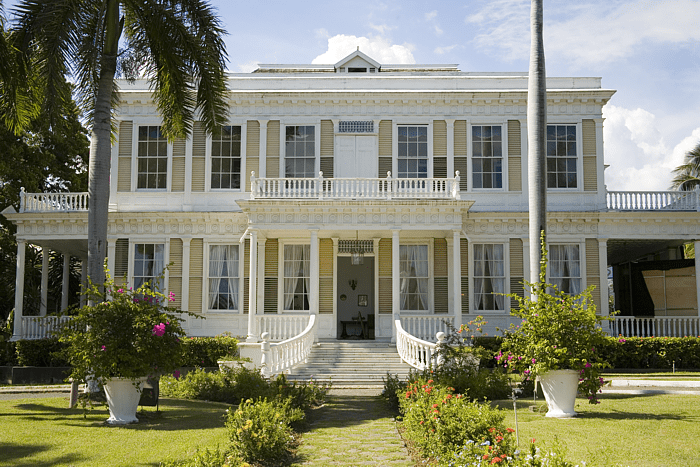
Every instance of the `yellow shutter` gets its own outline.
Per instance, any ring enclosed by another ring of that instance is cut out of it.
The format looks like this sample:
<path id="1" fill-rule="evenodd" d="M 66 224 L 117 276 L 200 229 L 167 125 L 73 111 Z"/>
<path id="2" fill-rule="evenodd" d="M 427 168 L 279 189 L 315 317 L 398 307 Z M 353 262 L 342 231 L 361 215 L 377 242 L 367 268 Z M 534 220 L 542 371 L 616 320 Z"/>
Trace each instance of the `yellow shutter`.
<path id="1" fill-rule="evenodd" d="M 201 122 L 194 122 L 192 140 L 193 140 L 192 159 L 192 192 L 203 192 L 205 189 L 205 174 L 206 152 L 206 133 Z"/>
<path id="2" fill-rule="evenodd" d="M 117 192 L 127 192 L 131 191 L 131 177 L 132 155 L 133 121 L 121 121 L 119 127 L 118 158 L 118 169 Z"/>
<path id="3" fill-rule="evenodd" d="M 245 191 L 250 193 L 250 177 L 253 170 L 259 177 L 259 163 L 260 141 L 260 126 L 258 121 L 247 121 L 246 148 L 246 171 L 244 175 L 245 185 Z"/>
<path id="4" fill-rule="evenodd" d="M 392 313 L 392 239 L 385 238 L 379 241 L 378 251 L 379 289 L 379 300 L 378 313 L 383 314 Z"/>
<path id="5" fill-rule="evenodd" d="M 191 239 L 190 247 L 189 294 L 189 311 L 195 313 L 202 314 L 203 282 L 203 260 L 204 256 L 203 245 L 203 239 L 199 238 Z"/>
<path id="6" fill-rule="evenodd" d="M 598 313 L 600 314 L 603 306 L 608 304 L 603 304 L 601 300 L 600 272 L 599 247 L 597 239 L 590 238 L 585 240 L 586 256 L 585 254 L 586 266 L 586 277 L 588 287 L 592 285 L 595 287 L 591 294 Z"/>
<path id="7" fill-rule="evenodd" d="M 524 293 L 523 289 L 524 269 L 523 244 L 521 239 L 514 238 L 510 240 L 509 250 L 510 260 L 510 292 L 517 294 L 522 297 Z M 511 309 L 517 308 L 518 304 L 517 300 L 511 298 Z"/>
<path id="8" fill-rule="evenodd" d="M 469 313 L 469 283 L 468 279 L 469 273 L 468 241 L 464 238 L 460 238 L 460 259 L 461 273 L 462 313 Z"/>
<path id="9" fill-rule="evenodd" d="M 583 155 L 593 155 L 593 156 L 597 154 L 596 147 L 596 125 L 594 120 L 590 119 L 584 119 L 582 122 L 582 145 Z"/>
<path id="10" fill-rule="evenodd" d="M 267 140 L 266 163 L 266 177 L 272 178 L 276 178 L 280 177 L 280 121 L 276 120 L 268 121 Z M 248 172 L 247 176 L 248 180 L 250 176 Z"/>
<path id="11" fill-rule="evenodd" d="M 378 155 L 392 157 L 392 120 L 382 120 L 379 124 L 378 147 Z M 380 177 L 386 176 L 386 173 L 382 174 L 380 172 Z"/>
<path id="12" fill-rule="evenodd" d="M 454 156 L 467 156 L 467 126 L 465 120 L 456 120 L 454 126 Z"/>
<path id="13" fill-rule="evenodd" d="M 522 191 L 522 169 L 521 165 L 522 158 L 519 156 L 512 156 L 508 158 L 508 175 L 509 191 Z"/>
<path id="14" fill-rule="evenodd" d="M 510 156 L 521 155 L 521 129 L 520 122 L 516 120 L 508 120 L 508 155 Z"/>
<path id="15" fill-rule="evenodd" d="M 185 152 L 186 140 L 182 138 L 176 138 L 173 144 L 172 178 L 172 192 L 183 192 L 185 188 Z"/>
<path id="16" fill-rule="evenodd" d="M 170 305 L 179 308 L 183 305 L 181 299 L 182 291 L 182 276 L 183 254 L 183 243 L 181 239 L 177 238 L 172 238 L 170 241 L 169 262 L 171 263 L 168 270 L 169 274 L 169 291 L 174 293 L 174 300 Z"/>
<path id="17" fill-rule="evenodd" d="M 447 156 L 447 126 L 445 121 L 441 120 L 437 120 L 433 122 L 433 156 Z"/>
<path id="18" fill-rule="evenodd" d="M 454 164 L 455 176 L 457 171 L 459 171 L 460 179 L 460 190 L 464 191 L 468 190 L 468 180 L 467 161 L 467 157 L 454 157 Z"/>

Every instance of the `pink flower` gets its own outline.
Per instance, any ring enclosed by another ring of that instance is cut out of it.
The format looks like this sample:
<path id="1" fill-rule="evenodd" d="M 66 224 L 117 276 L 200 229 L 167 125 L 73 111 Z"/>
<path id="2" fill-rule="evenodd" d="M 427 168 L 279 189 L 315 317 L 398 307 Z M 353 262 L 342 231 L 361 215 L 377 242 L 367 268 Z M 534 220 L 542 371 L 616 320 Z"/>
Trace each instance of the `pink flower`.
<path id="1" fill-rule="evenodd" d="M 157 336 L 163 336 L 165 333 L 165 324 L 161 323 L 157 325 L 154 325 L 152 333 Z"/>
<path id="2" fill-rule="evenodd" d="M 621 338 L 617 340 L 619 341 L 617 342 L 624 343 L 627 341 L 625 339 Z"/>
<path id="3" fill-rule="evenodd" d="M 105 351 L 106 350 L 106 346 L 104 345 L 101 346 L 101 351 Z"/>
<path id="4" fill-rule="evenodd" d="M 170 292 L 168 296 L 168 300 L 170 301 L 174 301 L 175 299 L 175 294 L 174 292 Z"/>
<path id="5" fill-rule="evenodd" d="M 124 293 L 124 289 L 123 288 L 119 288 L 117 291 L 117 293 Z"/>
<path id="6" fill-rule="evenodd" d="M 532 358 L 532 364 L 535 364 L 536 363 L 536 359 L 534 358 Z"/>
<path id="7" fill-rule="evenodd" d="M 177 380 L 179 380 L 179 378 L 181 374 L 179 370 L 175 370 L 173 374 L 173 377 Z"/>
<path id="8" fill-rule="evenodd" d="M 591 368 L 592 365 L 589 363 L 587 363 L 583 366 L 585 366 L 585 368 Z"/>

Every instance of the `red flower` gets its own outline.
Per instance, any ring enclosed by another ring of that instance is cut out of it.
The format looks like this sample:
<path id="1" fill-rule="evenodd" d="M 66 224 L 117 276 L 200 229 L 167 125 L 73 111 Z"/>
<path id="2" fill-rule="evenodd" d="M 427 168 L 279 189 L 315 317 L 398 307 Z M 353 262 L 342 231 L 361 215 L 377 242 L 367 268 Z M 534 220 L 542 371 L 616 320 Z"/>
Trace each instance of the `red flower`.
<path id="1" fill-rule="evenodd" d="M 433 408 L 437 408 L 438 406 L 438 404 L 433 404 Z"/>
<path id="2" fill-rule="evenodd" d="M 496 428 L 492 427 L 487 430 L 491 433 L 492 433 L 496 430 L 494 429 Z"/>
<path id="3" fill-rule="evenodd" d="M 515 432 L 515 430 L 511 428 L 507 428 L 507 430 L 510 434 L 511 433 Z"/>

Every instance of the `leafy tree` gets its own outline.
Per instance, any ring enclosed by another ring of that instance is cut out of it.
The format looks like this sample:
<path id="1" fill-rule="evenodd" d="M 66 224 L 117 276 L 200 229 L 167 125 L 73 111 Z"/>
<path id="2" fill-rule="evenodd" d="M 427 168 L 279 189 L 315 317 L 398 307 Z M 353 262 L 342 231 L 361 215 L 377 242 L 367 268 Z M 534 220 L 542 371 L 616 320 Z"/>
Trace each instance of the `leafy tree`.
<path id="1" fill-rule="evenodd" d="M 70 77 L 76 80 L 78 104 L 87 117 L 92 134 L 92 147 L 89 160 L 88 275 L 94 283 L 104 283 L 103 261 L 106 256 L 111 151 L 112 114 L 118 99 L 117 77 L 134 78 L 141 75 L 151 83 L 155 103 L 163 119 L 162 131 L 169 138 L 186 136 L 191 130 L 195 113 L 200 118 L 206 130 L 211 133 L 217 125 L 224 123 L 226 114 L 224 65 L 226 54 L 222 38 L 223 30 L 213 8 L 204 0 L 20 0 L 15 12 L 17 19 L 12 31 L 12 44 L 24 54 L 26 67 L 38 76 L 37 85 L 46 114 L 53 123 L 56 108 L 71 97 L 71 90 L 64 79 Z"/>
<path id="2" fill-rule="evenodd" d="M 671 189 L 682 191 L 692 191 L 699 187 L 700 187 L 700 142 L 694 148 L 685 154 L 684 163 L 674 169 L 672 173 L 675 175 L 671 183 Z"/>

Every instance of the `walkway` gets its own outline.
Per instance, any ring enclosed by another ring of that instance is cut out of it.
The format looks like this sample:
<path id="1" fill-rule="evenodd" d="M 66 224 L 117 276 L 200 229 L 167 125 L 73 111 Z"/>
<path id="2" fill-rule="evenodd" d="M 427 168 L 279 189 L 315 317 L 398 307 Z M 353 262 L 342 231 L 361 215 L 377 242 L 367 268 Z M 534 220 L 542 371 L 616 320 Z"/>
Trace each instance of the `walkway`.
<path id="1" fill-rule="evenodd" d="M 344 391 L 334 389 L 323 407 L 313 410 L 309 417 L 310 427 L 302 436 L 302 443 L 298 450 L 294 466 L 395 466 L 414 467 L 414 465 L 397 431 L 392 413 L 381 398 L 375 395 L 377 391 L 356 389 Z"/>

